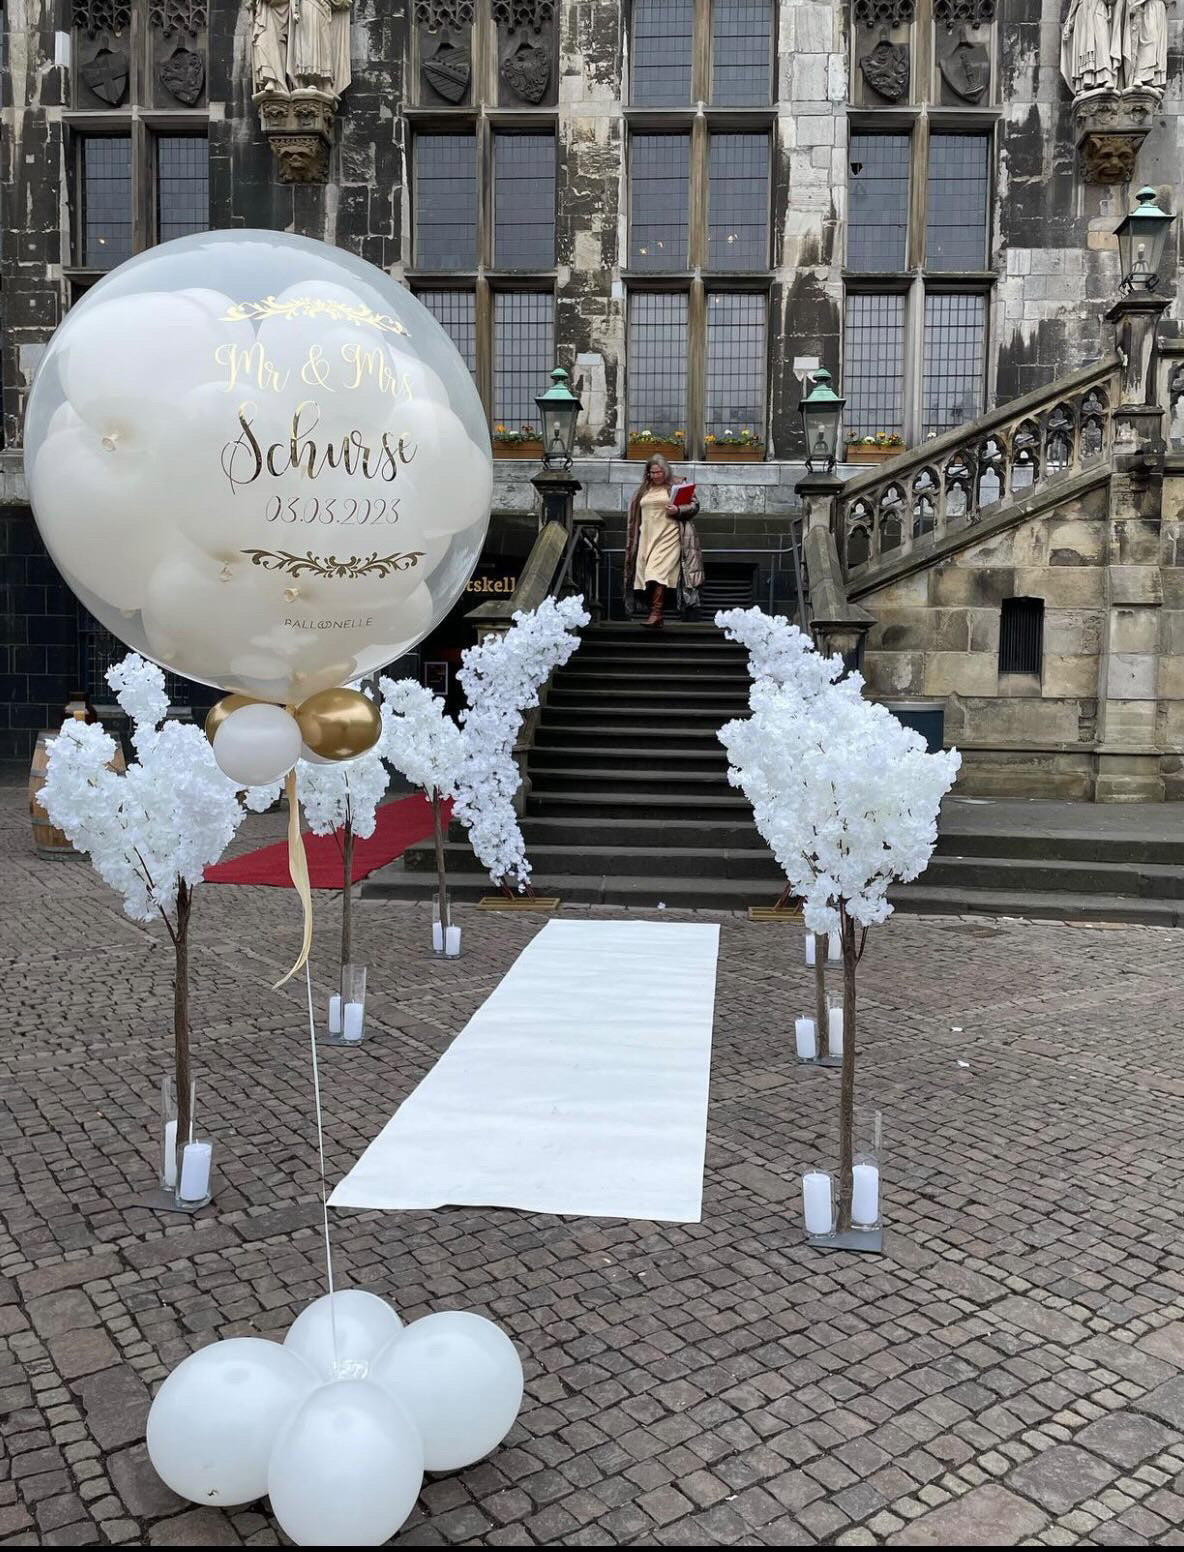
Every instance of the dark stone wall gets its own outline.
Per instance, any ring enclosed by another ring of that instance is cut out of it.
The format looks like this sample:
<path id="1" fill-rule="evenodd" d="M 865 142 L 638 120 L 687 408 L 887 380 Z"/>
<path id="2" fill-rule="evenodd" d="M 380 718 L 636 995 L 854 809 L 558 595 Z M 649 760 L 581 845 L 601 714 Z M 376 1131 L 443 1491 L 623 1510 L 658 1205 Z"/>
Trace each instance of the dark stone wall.
<path id="1" fill-rule="evenodd" d="M 79 682 L 78 610 L 74 598 L 45 551 L 28 508 L 0 508 L 0 761 L 28 761 L 39 730 L 59 726 L 65 704 Z"/>

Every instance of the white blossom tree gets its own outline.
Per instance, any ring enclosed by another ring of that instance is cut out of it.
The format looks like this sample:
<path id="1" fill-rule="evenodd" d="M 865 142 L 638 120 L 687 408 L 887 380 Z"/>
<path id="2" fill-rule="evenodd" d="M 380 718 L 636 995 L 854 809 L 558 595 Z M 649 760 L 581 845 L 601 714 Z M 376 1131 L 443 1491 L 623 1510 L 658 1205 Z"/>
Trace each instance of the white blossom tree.
<path id="1" fill-rule="evenodd" d="M 930 755 L 919 735 L 907 729 L 884 708 L 864 699 L 858 673 L 840 679 L 842 660 L 831 657 L 824 671 L 805 653 L 798 654 L 799 672 L 795 671 L 791 651 L 778 657 L 778 673 L 764 674 L 752 688 L 750 718 L 730 722 L 719 732 L 730 761 L 729 780 L 750 798 L 756 822 L 802 905 L 806 926 L 816 934 L 839 934 L 844 970 L 844 1032 L 840 1114 L 839 1229 L 850 1228 L 856 1038 L 856 972 L 870 926 L 886 921 L 892 910 L 886 894 L 890 883 L 916 878 L 926 866 L 935 844 L 940 801 L 952 785 L 961 762 L 956 749 Z"/>
<path id="2" fill-rule="evenodd" d="M 548 597 L 535 611 L 514 613 L 511 629 L 465 651 L 459 677 L 469 705 L 461 714 L 464 754 L 456 779 L 454 815 L 467 827 L 473 849 L 494 883 L 509 892 L 512 881 L 521 893 L 530 889 L 530 868 L 514 802 L 521 778 L 513 753 L 524 712 L 538 704 L 539 691 L 555 668 L 566 664 L 580 643 L 576 632 L 590 621 L 581 596 L 557 600 Z"/>
<path id="3" fill-rule="evenodd" d="M 244 815 L 234 784 L 219 770 L 204 730 L 193 724 L 166 720 L 168 701 L 161 669 L 132 653 L 106 673 L 119 704 L 131 720 L 135 760 L 122 775 L 109 768 L 117 746 L 101 726 L 68 720 L 49 747 L 47 774 L 40 798 L 52 821 L 80 852 L 87 853 L 100 877 L 121 897 L 126 915 L 141 922 L 162 918 L 175 951 L 174 1035 L 178 1149 L 187 1141 L 190 1123 L 189 981 L 189 932 L 194 890 L 202 882 L 205 868 L 219 860 Z"/>
<path id="4" fill-rule="evenodd" d="M 464 757 L 464 735 L 448 715 L 443 701 L 415 680 L 405 679 L 396 682 L 385 676 L 378 682 L 383 699 L 384 729 L 384 750 L 387 759 L 426 795 L 432 807 L 441 932 L 446 934 L 451 922 L 447 888 L 442 802 L 455 795 L 455 786 Z"/>

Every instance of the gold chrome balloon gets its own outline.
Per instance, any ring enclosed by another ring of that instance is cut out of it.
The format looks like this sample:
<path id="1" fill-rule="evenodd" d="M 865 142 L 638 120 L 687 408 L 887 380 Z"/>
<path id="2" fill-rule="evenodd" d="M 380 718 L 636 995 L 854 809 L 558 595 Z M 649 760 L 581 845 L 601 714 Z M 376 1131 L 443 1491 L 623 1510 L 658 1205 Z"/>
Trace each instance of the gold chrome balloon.
<path id="1" fill-rule="evenodd" d="M 211 707 L 204 724 L 204 731 L 211 745 L 220 726 L 230 713 L 244 706 L 257 703 L 254 698 L 240 694 L 231 694 L 224 697 Z"/>
<path id="2" fill-rule="evenodd" d="M 381 719 L 378 707 L 364 695 L 348 688 L 338 687 L 321 691 L 306 699 L 294 712 L 307 748 L 324 759 L 335 761 L 347 760 L 363 754 L 377 743 L 381 732 Z"/>

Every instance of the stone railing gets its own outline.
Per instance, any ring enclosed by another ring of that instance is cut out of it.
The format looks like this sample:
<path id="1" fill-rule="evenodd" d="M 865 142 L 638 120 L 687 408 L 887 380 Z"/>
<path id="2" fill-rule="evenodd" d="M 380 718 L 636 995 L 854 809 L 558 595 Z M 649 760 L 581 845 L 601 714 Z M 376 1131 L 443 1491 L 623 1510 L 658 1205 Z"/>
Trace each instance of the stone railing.
<path id="1" fill-rule="evenodd" d="M 845 572 L 855 579 L 920 547 L 929 548 L 948 534 L 975 525 L 1046 486 L 1106 465 L 1113 448 L 1113 412 L 1118 396 L 1119 357 L 1113 355 L 890 460 L 848 481 L 841 492 L 836 540 Z"/>

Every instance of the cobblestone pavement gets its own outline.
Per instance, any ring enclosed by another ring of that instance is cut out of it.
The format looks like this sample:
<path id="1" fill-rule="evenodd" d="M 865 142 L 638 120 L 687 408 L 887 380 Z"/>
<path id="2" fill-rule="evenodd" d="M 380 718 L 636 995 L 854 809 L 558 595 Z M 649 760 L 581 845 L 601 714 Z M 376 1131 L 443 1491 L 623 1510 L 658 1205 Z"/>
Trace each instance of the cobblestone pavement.
<path id="1" fill-rule="evenodd" d="M 509 1330 L 525 1359 L 527 1401 L 506 1446 L 475 1468 L 430 1480 L 401 1541 L 408 1545 L 1179 1544 L 1184 1510 L 1184 1265 L 1180 1226 L 1184 1101 L 1177 937 L 1164 930 L 900 918 L 873 933 L 862 971 L 861 1099 L 884 1110 L 889 1239 L 883 1258 L 809 1251 L 799 1228 L 798 1171 L 832 1153 L 837 1074 L 795 1069 L 791 1017 L 810 1005 L 798 931 L 723 915 L 704 1222 L 694 1226 L 557 1218 L 488 1210 L 335 1215 L 338 1279 L 393 1297 L 407 1319 L 444 1306 L 483 1310 Z M 227 1514 L 176 1500 L 147 1465 L 142 1434 L 152 1388 L 194 1347 L 228 1334 L 279 1334 L 324 1285 L 316 1216 L 315 1141 L 300 988 L 269 989 L 297 948 L 297 905 L 287 891 L 207 886 L 195 910 L 195 1038 L 201 1119 L 218 1142 L 217 1202 L 194 1221 L 156 1215 L 136 1202 L 153 1180 L 155 1092 L 170 1049 L 171 953 L 163 934 L 130 924 L 84 863 L 35 860 L 20 790 L 0 790 L 0 952 L 5 990 L 0 1119 L 0 1540 L 7 1544 L 252 1545 L 279 1539 L 264 1503 Z M 431 959 L 422 907 L 369 905 L 357 909 L 358 954 L 370 963 L 371 1040 L 322 1056 L 331 1172 L 338 1178 L 500 978 L 542 919 L 462 912 L 467 955 L 455 965 Z M 334 950 L 336 898 L 321 893 L 315 958 L 322 1001 Z M 254 839 L 278 831 L 272 816 L 254 825 Z"/>

